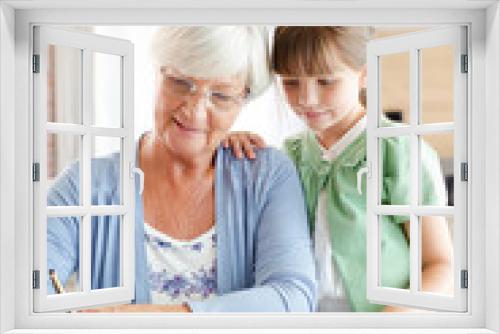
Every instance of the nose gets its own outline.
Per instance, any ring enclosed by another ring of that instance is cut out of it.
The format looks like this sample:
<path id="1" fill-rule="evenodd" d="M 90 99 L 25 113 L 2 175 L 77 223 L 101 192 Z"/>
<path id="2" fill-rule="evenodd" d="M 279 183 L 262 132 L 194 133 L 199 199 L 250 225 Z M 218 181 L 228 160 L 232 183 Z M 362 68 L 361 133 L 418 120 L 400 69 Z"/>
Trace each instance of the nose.
<path id="1" fill-rule="evenodd" d="M 188 97 L 187 109 L 185 107 L 185 113 L 190 115 L 186 115 L 191 117 L 194 119 L 205 119 L 209 108 L 210 108 L 210 102 L 208 94 L 201 92 L 196 92 Z"/>
<path id="2" fill-rule="evenodd" d="M 303 105 L 304 106 L 314 106 L 318 105 L 318 93 L 315 81 L 311 78 L 305 82 L 301 83 L 299 87 L 299 104 Z"/>

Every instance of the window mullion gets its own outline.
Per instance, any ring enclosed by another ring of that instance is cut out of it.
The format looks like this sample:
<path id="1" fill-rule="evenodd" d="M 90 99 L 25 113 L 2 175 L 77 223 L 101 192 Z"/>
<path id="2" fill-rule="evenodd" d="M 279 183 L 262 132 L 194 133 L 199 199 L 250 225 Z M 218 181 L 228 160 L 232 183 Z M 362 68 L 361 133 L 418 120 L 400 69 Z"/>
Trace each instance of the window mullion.
<path id="1" fill-rule="evenodd" d="M 367 297 L 370 298 L 376 290 L 379 284 L 380 279 L 379 270 L 379 248 L 378 244 L 379 236 L 379 230 L 378 215 L 375 209 L 380 205 L 380 172 L 378 167 L 380 151 L 379 143 L 375 133 L 379 125 L 379 113 L 381 108 L 380 104 L 378 87 L 380 86 L 379 71 L 379 57 L 367 57 L 367 81 L 368 87 L 376 87 L 376 89 L 367 89 L 367 165 L 370 170 L 367 176 L 367 219 L 366 223 L 367 241 Z M 369 51 L 370 46 L 368 46 L 367 55 Z"/>
<path id="2" fill-rule="evenodd" d="M 408 205 L 378 205 L 374 207 L 373 212 L 378 215 L 388 215 L 409 216 L 410 214 L 414 214 L 418 216 L 451 216 L 455 214 L 456 208 L 449 206 L 422 206 L 422 205 L 415 207 Z"/>
<path id="3" fill-rule="evenodd" d="M 75 135 L 81 135 L 90 134 L 94 136 L 119 137 L 126 137 L 129 133 L 127 129 L 121 128 L 111 128 L 97 127 L 93 126 L 91 127 L 83 125 L 78 124 L 60 123 L 47 123 L 46 126 L 48 132 L 53 133 L 67 133 Z"/>
<path id="4" fill-rule="evenodd" d="M 411 209 L 410 218 L 410 290 L 412 294 L 417 293 L 420 285 L 420 246 L 419 219 L 415 212 L 415 208 L 418 206 L 419 186 L 419 163 L 420 159 L 419 152 L 418 136 L 414 130 L 419 125 L 419 92 L 420 88 L 419 79 L 419 50 L 413 47 L 410 51 L 410 124 L 412 131 L 410 135 L 410 205 Z"/>
<path id="5" fill-rule="evenodd" d="M 99 216 L 110 215 L 122 215 L 127 213 L 128 211 L 126 207 L 122 205 L 92 205 L 87 207 L 81 206 L 51 206 L 46 208 L 46 212 L 47 216 L 57 217 L 64 216 L 82 216 L 88 214 Z"/>
<path id="6" fill-rule="evenodd" d="M 122 221 L 121 250 L 120 271 L 121 285 L 127 288 L 132 299 L 134 294 L 135 260 L 135 253 L 134 249 L 135 243 L 134 235 L 135 223 L 135 190 L 134 186 L 135 176 L 130 169 L 135 168 L 134 122 L 134 98 L 133 94 L 126 94 L 124 92 L 133 91 L 134 80 L 133 73 L 134 55 L 133 48 L 129 47 L 128 51 L 122 58 L 121 114 L 122 124 L 123 129 L 127 135 L 122 140 L 122 148 L 123 150 L 121 179 L 123 204 L 127 212 L 123 217 Z"/>
<path id="7" fill-rule="evenodd" d="M 453 122 L 446 122 L 444 123 L 431 124 L 407 125 L 399 125 L 396 127 L 383 127 L 375 129 L 374 135 L 378 137 L 383 138 L 393 137 L 400 136 L 409 135 L 413 133 L 419 135 L 434 134 L 454 132 L 455 126 Z"/>
<path id="8" fill-rule="evenodd" d="M 91 122 L 92 102 L 92 82 L 91 77 L 93 72 L 92 53 L 87 47 L 83 51 L 83 71 L 82 76 L 83 80 L 82 89 L 82 114 L 83 125 L 85 132 L 83 136 L 82 159 L 81 158 L 82 170 L 81 176 L 82 202 L 85 212 L 83 216 L 81 228 L 80 251 L 81 266 L 80 271 L 80 277 L 82 284 L 82 291 L 87 294 L 91 289 L 91 232 L 91 216 L 90 212 L 91 198 L 91 176 L 92 138 L 89 130 Z"/>

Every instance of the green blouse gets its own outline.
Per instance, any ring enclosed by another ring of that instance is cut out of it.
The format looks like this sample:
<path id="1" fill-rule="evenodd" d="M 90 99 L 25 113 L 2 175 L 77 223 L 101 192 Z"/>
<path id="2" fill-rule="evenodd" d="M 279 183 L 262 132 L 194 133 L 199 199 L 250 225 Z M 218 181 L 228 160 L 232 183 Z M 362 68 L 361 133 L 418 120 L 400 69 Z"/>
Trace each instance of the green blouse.
<path id="1" fill-rule="evenodd" d="M 366 131 L 363 131 L 337 158 L 330 162 L 323 160 L 321 148 L 313 132 L 306 132 L 295 138 L 286 140 L 285 149 L 298 169 L 306 199 L 309 224 L 312 232 L 314 228 L 316 211 L 319 193 L 325 188 L 327 195 L 327 219 L 330 225 L 332 248 L 332 257 L 343 280 L 346 294 L 350 302 L 352 310 L 362 312 L 379 311 L 385 306 L 369 303 L 366 296 L 366 178 L 362 179 L 362 195 L 357 191 L 357 172 L 366 165 Z M 403 230 L 403 223 L 409 220 L 407 216 L 384 216 L 381 223 L 381 285 L 385 287 L 404 288 L 409 287 L 409 245 Z M 409 166 L 409 140 L 405 136 L 382 139 L 381 149 L 383 166 L 383 180 L 381 194 L 382 204 L 410 204 L 409 187 L 410 183 Z M 445 192 L 439 159 L 433 149 L 424 143 L 422 147 L 422 197 L 424 205 L 444 205 Z"/>

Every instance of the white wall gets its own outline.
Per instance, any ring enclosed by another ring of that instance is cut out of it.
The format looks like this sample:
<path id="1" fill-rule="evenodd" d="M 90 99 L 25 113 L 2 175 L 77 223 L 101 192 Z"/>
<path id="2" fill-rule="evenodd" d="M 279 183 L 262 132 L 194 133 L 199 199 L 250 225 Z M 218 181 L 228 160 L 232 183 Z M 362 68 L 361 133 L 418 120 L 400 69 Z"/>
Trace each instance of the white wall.
<path id="1" fill-rule="evenodd" d="M 495 287 L 494 289 L 485 293 L 486 303 L 486 327 L 496 332 L 500 332 L 500 274 L 499 270 L 500 254 L 499 240 L 500 236 L 499 220 L 500 216 L 499 206 L 500 200 L 500 179 L 499 175 L 500 167 L 499 153 L 500 149 L 500 119 L 499 115 L 500 105 L 500 69 L 497 62 L 500 57 L 500 5 L 496 4 L 490 7 L 487 12 L 486 33 L 486 84 L 486 99 L 487 103 L 486 122 L 486 137 L 488 141 L 486 148 L 486 155 L 487 159 L 485 175 L 489 175 L 486 185 L 486 218 L 487 228 L 485 250 L 487 257 L 485 277 L 487 286 Z"/>
<path id="2" fill-rule="evenodd" d="M 14 328 L 14 257 L 14 231 L 9 225 L 15 221 L 14 214 L 14 200 L 13 194 L 15 177 L 14 134 L 15 115 L 14 110 L 14 86 L 10 79 L 14 77 L 14 9 L 0 2 L 0 67 L 2 71 L 0 78 L 0 260 L 0 272 L 2 276 L 0 283 L 0 333 Z"/>

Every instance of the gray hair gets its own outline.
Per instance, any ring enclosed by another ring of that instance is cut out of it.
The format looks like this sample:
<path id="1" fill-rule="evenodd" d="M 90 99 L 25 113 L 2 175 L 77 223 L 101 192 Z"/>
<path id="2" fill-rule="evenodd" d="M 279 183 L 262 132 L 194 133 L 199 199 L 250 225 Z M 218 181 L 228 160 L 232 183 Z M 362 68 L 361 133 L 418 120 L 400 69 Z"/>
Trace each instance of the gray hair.
<path id="1" fill-rule="evenodd" d="M 268 42 L 268 32 L 264 27 L 250 26 L 169 26 L 160 28 L 154 33 L 151 51 L 154 65 L 158 67 L 167 65 L 176 68 L 186 75 L 205 78 L 230 76 L 246 70 L 247 78 L 247 85 L 250 90 L 250 97 L 257 97 L 269 86 L 270 80 Z"/>

